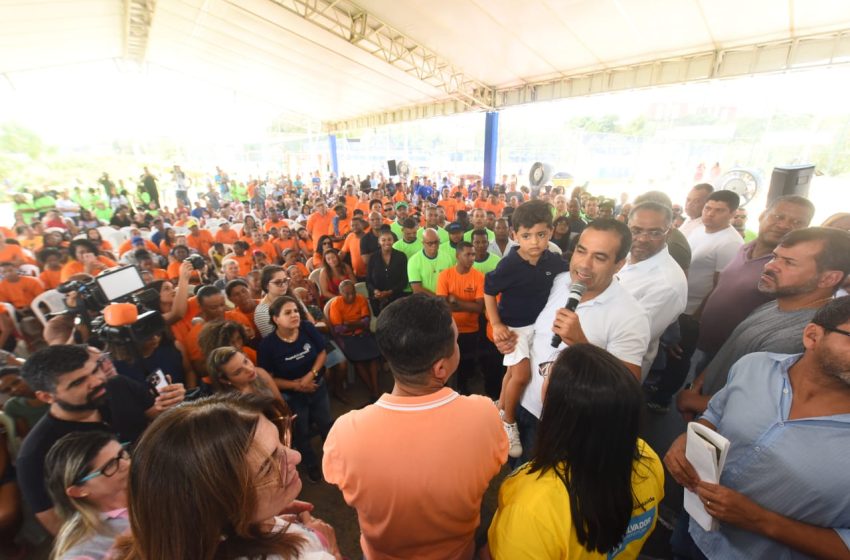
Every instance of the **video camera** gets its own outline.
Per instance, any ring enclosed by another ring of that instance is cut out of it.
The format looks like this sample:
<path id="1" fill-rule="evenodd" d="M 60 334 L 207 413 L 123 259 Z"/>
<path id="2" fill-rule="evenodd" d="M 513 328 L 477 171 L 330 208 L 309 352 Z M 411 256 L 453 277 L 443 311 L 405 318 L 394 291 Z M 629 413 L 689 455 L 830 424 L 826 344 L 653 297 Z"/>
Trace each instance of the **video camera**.
<path id="1" fill-rule="evenodd" d="M 89 343 L 95 345 L 99 342 L 123 343 L 135 345 L 164 330 L 165 326 L 159 307 L 159 293 L 154 289 L 146 288 L 138 269 L 134 264 L 108 270 L 91 280 L 86 282 L 74 281 L 65 282 L 56 288 L 62 294 L 76 293 L 76 304 L 65 311 L 50 315 L 69 314 L 84 322 L 90 331 Z M 135 308 L 135 313 L 103 313 L 108 307 L 117 303 L 132 304 Z"/>

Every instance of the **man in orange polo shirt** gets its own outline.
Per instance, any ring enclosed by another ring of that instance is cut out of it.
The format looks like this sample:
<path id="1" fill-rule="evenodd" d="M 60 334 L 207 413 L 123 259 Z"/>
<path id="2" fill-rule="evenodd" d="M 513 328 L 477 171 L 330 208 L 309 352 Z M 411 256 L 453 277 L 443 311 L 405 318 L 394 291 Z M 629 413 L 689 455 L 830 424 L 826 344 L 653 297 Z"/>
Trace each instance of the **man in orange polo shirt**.
<path id="1" fill-rule="evenodd" d="M 263 226 L 264 231 L 268 233 L 272 228 L 280 228 L 288 226 L 288 222 L 280 217 L 278 213 L 276 208 L 269 208 L 267 211 L 267 218 Z"/>
<path id="2" fill-rule="evenodd" d="M 315 240 L 326 234 L 331 225 L 334 214 L 328 211 L 327 206 L 324 200 L 318 199 L 314 204 L 315 211 L 307 218 L 306 228 L 311 237 Z"/>
<path id="3" fill-rule="evenodd" d="M 508 441 L 493 401 L 481 396 L 461 396 L 446 386 L 459 361 L 456 330 L 450 309 L 444 300 L 419 293 L 397 300 L 384 309 L 378 319 L 375 339 L 392 372 L 395 383 L 392 393 L 382 395 L 375 404 L 342 415 L 332 427 L 324 445 L 323 471 L 326 481 L 339 487 L 346 502 L 357 510 L 364 556 L 371 559 L 406 558 L 429 560 L 472 558 L 475 552 L 475 533 L 480 521 L 480 508 L 484 492 L 507 458 Z"/>
<path id="4" fill-rule="evenodd" d="M 359 216 L 352 219 L 351 224 L 351 231 L 346 238 L 343 244 L 339 257 L 345 259 L 345 255 L 350 255 L 352 268 L 358 281 L 365 281 L 366 273 L 366 264 L 361 255 L 361 244 L 360 242 L 364 235 L 364 229 L 367 223 Z"/>
<path id="5" fill-rule="evenodd" d="M 484 310 L 484 275 L 473 267 L 475 252 L 471 243 L 461 241 L 456 244 L 456 265 L 441 272 L 437 280 L 436 295 L 444 298 L 451 309 L 458 331 L 458 344 L 460 351 L 460 361 L 457 372 L 458 376 L 457 383 L 459 391 L 463 394 L 469 394 L 469 382 L 474 373 L 481 314 Z"/>
<path id="6" fill-rule="evenodd" d="M 0 302 L 7 302 L 12 304 L 19 312 L 23 311 L 28 312 L 33 299 L 44 291 L 41 281 L 36 278 L 28 276 L 20 276 L 17 263 L 6 261 L 0 263 L 0 274 L 4 275 L 0 283 Z"/>
<path id="7" fill-rule="evenodd" d="M 231 226 L 229 221 L 224 221 L 219 227 L 214 237 L 214 242 L 221 243 L 228 245 L 232 245 L 239 239 L 239 234 Z"/>
<path id="8" fill-rule="evenodd" d="M 209 231 L 204 229 L 200 229 L 198 222 L 194 220 L 190 220 L 187 225 L 190 231 L 189 235 L 186 236 L 186 243 L 190 248 L 194 249 L 202 256 L 206 259 L 215 241 Z"/>

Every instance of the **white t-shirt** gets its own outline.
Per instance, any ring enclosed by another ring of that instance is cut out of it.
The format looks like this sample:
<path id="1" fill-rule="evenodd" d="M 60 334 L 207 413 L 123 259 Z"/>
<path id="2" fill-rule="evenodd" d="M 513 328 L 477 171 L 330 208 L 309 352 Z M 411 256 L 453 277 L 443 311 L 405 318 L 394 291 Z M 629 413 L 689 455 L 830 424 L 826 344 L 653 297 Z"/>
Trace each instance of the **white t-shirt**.
<path id="1" fill-rule="evenodd" d="M 703 227 L 703 222 L 701 216 L 695 219 L 689 218 L 684 221 L 678 229 L 682 234 L 686 237 L 691 233 L 696 230 Z"/>
<path id="2" fill-rule="evenodd" d="M 632 295 L 648 314 L 650 325 L 650 344 L 641 366 L 643 379 L 647 375 L 657 353 L 660 337 L 668 326 L 676 320 L 686 307 L 688 290 L 687 279 L 681 268 L 671 256 L 666 246 L 659 253 L 637 264 L 626 264 L 617 275 L 621 285 Z"/>
<path id="3" fill-rule="evenodd" d="M 646 312 L 634 298 L 615 278 L 606 290 L 591 300 L 580 303 L 576 310 L 584 333 L 590 343 L 606 350 L 622 361 L 640 366 L 647 350 L 650 339 L 649 321 Z M 542 392 L 543 378 L 538 374 L 540 364 L 554 360 L 567 345 L 563 341 L 557 349 L 551 348 L 552 327 L 557 309 L 565 306 L 572 280 L 568 271 L 556 276 L 546 305 L 534 325 L 534 337 L 531 352 L 531 378 L 522 397 L 521 404 L 525 409 L 539 418 L 542 410 Z"/>
<path id="4" fill-rule="evenodd" d="M 688 300 L 685 313 L 691 314 L 696 311 L 704 299 L 714 287 L 714 274 L 720 272 L 732 261 L 743 242 L 742 238 L 731 225 L 724 229 L 713 233 L 706 233 L 704 226 L 692 231 L 687 237 L 692 253 L 691 262 L 688 272 Z"/>

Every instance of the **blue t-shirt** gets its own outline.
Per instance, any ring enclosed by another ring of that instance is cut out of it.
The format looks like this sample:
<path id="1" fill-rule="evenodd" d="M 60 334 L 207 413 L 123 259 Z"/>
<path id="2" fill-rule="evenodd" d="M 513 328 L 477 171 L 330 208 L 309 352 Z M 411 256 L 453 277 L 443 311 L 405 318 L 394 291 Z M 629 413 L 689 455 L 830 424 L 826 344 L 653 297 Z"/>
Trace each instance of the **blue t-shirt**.
<path id="1" fill-rule="evenodd" d="M 546 305 L 555 277 L 569 269 L 569 264 L 547 249 L 543 251 L 536 265 L 531 264 L 520 256 L 517 247 L 513 247 L 505 257 L 500 260 L 496 268 L 485 276 L 484 294 L 494 296 L 502 294 L 498 307 L 499 315 L 503 323 L 510 327 L 520 327 L 534 324 L 539 314 Z"/>
<path id="2" fill-rule="evenodd" d="M 293 343 L 284 342 L 274 330 L 261 341 L 258 351 L 258 365 L 269 372 L 274 377 L 289 380 L 295 380 L 307 374 L 311 369 L 319 353 L 325 350 L 325 341 L 323 336 L 312 324 L 303 320 L 300 324 L 298 337 Z"/>

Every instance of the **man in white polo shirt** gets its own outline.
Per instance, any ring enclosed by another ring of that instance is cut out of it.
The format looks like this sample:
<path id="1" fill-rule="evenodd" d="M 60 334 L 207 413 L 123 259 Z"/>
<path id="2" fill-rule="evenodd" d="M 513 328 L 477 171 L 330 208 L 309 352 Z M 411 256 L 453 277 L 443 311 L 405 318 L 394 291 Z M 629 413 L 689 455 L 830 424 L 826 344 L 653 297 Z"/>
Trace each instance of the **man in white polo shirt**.
<path id="1" fill-rule="evenodd" d="M 619 359 L 639 380 L 641 373 L 641 365 L 650 341 L 650 327 L 646 312 L 635 299 L 613 276 L 624 266 L 631 244 L 631 233 L 626 225 L 614 219 L 597 219 L 587 226 L 580 237 L 570 263 L 570 271 L 558 275 L 555 279 L 546 305 L 534 325 L 534 336 L 531 353 L 532 377 L 524 393 L 516 416 L 523 448 L 527 450 L 532 449 L 539 417 L 542 410 L 542 395 L 543 377 L 539 375 L 540 367 L 552 362 L 568 344 L 590 343 L 605 349 Z M 575 313 L 564 308 L 573 281 L 583 283 L 587 288 Z M 551 346 L 553 332 L 561 338 L 561 343 L 557 349 Z M 512 343 L 498 345 L 503 354 L 512 351 Z M 521 456 L 520 461 L 528 459 Z"/>
<path id="2" fill-rule="evenodd" d="M 625 265 L 619 272 L 617 276 L 622 286 L 631 293 L 648 314 L 650 325 L 650 343 L 641 366 L 642 378 L 645 379 L 658 351 L 660 337 L 668 326 L 684 311 L 687 299 L 687 279 L 681 268 L 669 254 L 666 241 L 672 225 L 672 209 L 657 202 L 644 202 L 634 207 L 630 213 L 628 223 L 632 238 L 632 246 Z"/>

